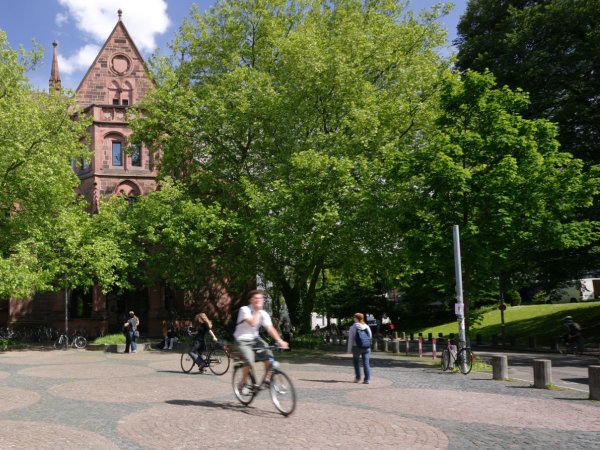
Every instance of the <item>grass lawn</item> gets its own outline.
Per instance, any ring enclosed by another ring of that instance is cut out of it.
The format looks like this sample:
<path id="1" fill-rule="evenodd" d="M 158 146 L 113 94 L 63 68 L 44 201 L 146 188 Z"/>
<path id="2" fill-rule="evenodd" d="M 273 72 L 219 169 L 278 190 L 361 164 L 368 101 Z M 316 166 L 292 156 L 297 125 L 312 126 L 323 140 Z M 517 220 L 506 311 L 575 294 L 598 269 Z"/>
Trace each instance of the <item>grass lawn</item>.
<path id="1" fill-rule="evenodd" d="M 575 321 L 581 325 L 584 338 L 587 346 L 600 343 L 600 302 L 588 302 L 586 303 L 546 304 L 536 305 L 525 305 L 513 307 L 507 305 L 505 313 L 505 323 L 506 337 L 515 336 L 518 343 L 526 343 L 529 336 L 536 336 L 538 344 L 545 345 L 550 345 L 552 337 L 564 334 L 562 326 L 565 316 L 572 315 Z M 501 312 L 497 309 L 484 314 L 483 319 L 480 323 L 471 327 L 470 334 L 473 341 L 476 334 L 481 334 L 484 341 L 491 341 L 492 335 L 496 334 L 501 337 Z M 425 336 L 430 332 L 437 336 L 440 332 L 447 336 L 451 333 L 458 335 L 458 323 L 454 321 L 446 324 L 419 330 Z"/>

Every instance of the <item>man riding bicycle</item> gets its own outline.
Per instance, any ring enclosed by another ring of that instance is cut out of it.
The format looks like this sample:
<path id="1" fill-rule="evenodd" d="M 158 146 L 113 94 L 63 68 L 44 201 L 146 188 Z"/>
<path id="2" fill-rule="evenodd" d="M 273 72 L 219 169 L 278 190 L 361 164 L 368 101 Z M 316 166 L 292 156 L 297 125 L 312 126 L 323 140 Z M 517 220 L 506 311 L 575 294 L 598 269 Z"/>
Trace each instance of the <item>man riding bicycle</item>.
<path id="1" fill-rule="evenodd" d="M 564 321 L 563 326 L 566 332 L 566 333 L 563 337 L 565 343 L 567 344 L 572 343 L 578 345 L 580 340 L 582 336 L 581 329 L 580 325 L 573 320 L 572 316 L 567 316 Z"/>
<path id="2" fill-rule="evenodd" d="M 264 305 L 264 295 L 262 291 L 258 290 L 248 292 L 249 302 L 248 306 L 240 308 L 236 322 L 234 337 L 241 355 L 245 362 L 243 370 L 242 382 L 245 384 L 251 367 L 255 364 L 255 352 L 254 348 L 261 347 L 267 347 L 266 342 L 259 337 L 259 330 L 261 326 L 265 328 L 269 334 L 277 343 L 281 347 L 285 349 L 289 348 L 288 343 L 283 340 L 273 325 L 269 314 L 263 309 Z M 269 358 L 273 359 L 273 354 L 269 349 L 265 349 L 265 366 L 267 377 L 271 375 L 269 370 L 271 363 Z M 267 378 L 265 381 L 270 382 Z"/>

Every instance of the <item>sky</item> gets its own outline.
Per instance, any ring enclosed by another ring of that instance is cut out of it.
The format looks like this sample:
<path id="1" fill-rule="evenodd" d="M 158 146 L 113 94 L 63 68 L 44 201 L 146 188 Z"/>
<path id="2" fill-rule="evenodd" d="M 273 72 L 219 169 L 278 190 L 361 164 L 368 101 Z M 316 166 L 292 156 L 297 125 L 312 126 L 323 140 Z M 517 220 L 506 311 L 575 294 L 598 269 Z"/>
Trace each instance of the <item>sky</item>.
<path id="1" fill-rule="evenodd" d="M 28 73 L 32 85 L 41 90 L 47 90 L 52 62 L 52 41 L 57 40 L 58 48 L 59 70 L 63 87 L 75 90 L 118 20 L 117 9 L 123 10 L 122 20 L 146 61 L 158 48 L 164 55 L 169 53 L 168 45 L 194 4 L 202 11 L 207 10 L 217 0 L 10 0 L 2 2 L 2 12 L 0 16 L 0 30 L 5 32 L 10 46 L 16 50 L 21 44 L 27 51 L 32 49 L 34 40 L 44 48 L 43 64 L 38 67 L 36 71 Z M 448 31 L 449 43 L 456 37 L 456 27 L 468 0 L 453 0 L 454 9 L 443 21 Z M 411 9 L 418 11 L 438 3 L 448 3 L 448 0 L 411 0 Z"/>

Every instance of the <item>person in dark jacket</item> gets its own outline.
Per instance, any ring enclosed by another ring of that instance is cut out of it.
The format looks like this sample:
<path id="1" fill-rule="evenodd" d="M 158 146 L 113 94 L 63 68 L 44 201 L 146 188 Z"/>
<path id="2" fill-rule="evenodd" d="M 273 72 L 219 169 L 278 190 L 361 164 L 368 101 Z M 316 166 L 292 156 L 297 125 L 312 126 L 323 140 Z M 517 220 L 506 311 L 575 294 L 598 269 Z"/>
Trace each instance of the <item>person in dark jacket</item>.
<path id="1" fill-rule="evenodd" d="M 132 353 L 136 353 L 136 345 L 134 333 L 136 332 L 138 322 L 133 311 L 130 311 L 128 320 L 124 324 L 124 332 L 126 340 L 126 344 L 125 353 L 130 353 L 130 347 Z"/>
<path id="2" fill-rule="evenodd" d="M 194 340 L 191 348 L 189 352 L 190 356 L 195 359 L 195 360 L 200 372 L 204 373 L 205 371 L 204 364 L 205 366 L 205 361 L 202 357 L 202 352 L 206 350 L 205 335 L 210 334 L 213 341 L 218 341 L 212 330 L 212 322 L 210 321 L 205 313 L 198 313 L 194 319 L 194 323 L 196 331 L 190 334 L 194 335 Z"/>

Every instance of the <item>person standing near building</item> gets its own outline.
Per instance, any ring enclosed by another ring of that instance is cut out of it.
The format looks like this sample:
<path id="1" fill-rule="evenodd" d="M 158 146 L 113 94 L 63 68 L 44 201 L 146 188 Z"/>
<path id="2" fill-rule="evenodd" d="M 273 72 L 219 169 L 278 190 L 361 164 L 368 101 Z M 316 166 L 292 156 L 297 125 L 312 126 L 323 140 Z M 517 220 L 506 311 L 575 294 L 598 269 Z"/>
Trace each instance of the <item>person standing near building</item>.
<path id="1" fill-rule="evenodd" d="M 357 383 L 361 381 L 360 363 L 360 359 L 362 355 L 364 374 L 364 384 L 370 384 L 370 345 L 372 337 L 372 333 L 370 329 L 366 324 L 362 313 L 354 313 L 354 324 L 350 327 L 348 335 L 348 344 L 347 351 L 353 355 L 353 361 L 355 372 L 355 378 L 354 382 Z"/>
<path id="2" fill-rule="evenodd" d="M 136 353 L 135 331 L 137 331 L 137 327 L 138 321 L 136 320 L 134 312 L 130 310 L 129 314 L 129 318 L 124 324 L 124 332 L 126 340 L 126 344 L 125 353 L 129 353 L 131 348 L 131 353 Z"/>

